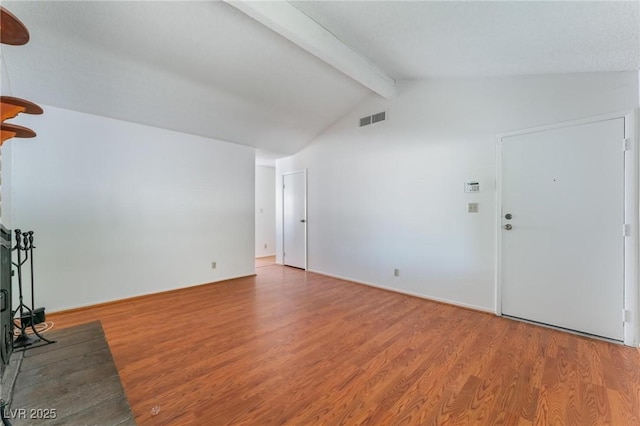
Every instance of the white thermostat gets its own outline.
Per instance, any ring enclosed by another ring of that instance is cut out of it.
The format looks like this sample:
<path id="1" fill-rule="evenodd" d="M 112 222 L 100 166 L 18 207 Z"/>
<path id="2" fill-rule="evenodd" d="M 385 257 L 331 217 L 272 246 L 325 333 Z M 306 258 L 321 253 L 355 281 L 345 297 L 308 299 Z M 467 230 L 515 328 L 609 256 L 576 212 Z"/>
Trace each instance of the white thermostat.
<path id="1" fill-rule="evenodd" d="M 465 191 L 466 193 L 470 193 L 479 192 L 480 190 L 479 182 L 475 181 L 470 181 L 472 182 L 465 182 Z"/>

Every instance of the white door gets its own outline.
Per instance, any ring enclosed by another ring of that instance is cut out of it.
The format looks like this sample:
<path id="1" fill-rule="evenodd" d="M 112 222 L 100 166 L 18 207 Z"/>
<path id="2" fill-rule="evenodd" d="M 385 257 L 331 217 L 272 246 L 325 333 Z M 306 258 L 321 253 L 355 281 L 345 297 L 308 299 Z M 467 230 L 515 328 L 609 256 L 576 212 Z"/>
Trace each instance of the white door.
<path id="1" fill-rule="evenodd" d="M 283 261 L 284 265 L 306 269 L 306 173 L 303 171 L 283 174 Z"/>
<path id="2" fill-rule="evenodd" d="M 501 139 L 501 276 L 501 308 L 503 314 L 617 340 L 623 341 L 624 271 L 624 148 L 624 118 L 619 118 L 505 137 Z"/>

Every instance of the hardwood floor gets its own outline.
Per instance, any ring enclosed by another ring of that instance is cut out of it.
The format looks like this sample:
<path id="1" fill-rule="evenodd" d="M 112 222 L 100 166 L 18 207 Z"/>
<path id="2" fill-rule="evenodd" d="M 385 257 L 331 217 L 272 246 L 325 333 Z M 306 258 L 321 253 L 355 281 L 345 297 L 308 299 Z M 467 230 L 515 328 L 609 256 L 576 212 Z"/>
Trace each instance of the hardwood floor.
<path id="1" fill-rule="evenodd" d="M 59 328 L 100 319 L 138 425 L 268 425 L 273 424 L 316 425 L 320 424 L 421 425 L 467 424 L 476 425 L 640 425 L 640 352 L 636 349 L 590 339 L 469 310 L 371 288 L 291 268 L 275 265 L 258 268 L 256 276 L 141 298 L 86 310 L 48 316 Z"/>
<path id="2" fill-rule="evenodd" d="M 270 266 L 275 264 L 276 262 L 276 256 L 267 256 L 263 257 L 260 257 L 255 259 L 255 266 L 256 268 L 266 266 Z"/>

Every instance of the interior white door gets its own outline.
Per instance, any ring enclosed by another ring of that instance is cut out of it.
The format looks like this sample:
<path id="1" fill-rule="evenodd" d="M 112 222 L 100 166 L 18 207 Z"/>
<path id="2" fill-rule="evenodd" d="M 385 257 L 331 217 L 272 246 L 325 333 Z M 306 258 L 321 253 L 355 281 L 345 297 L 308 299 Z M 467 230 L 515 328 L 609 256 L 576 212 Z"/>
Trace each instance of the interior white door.
<path id="1" fill-rule="evenodd" d="M 501 201 L 501 306 L 503 314 L 617 340 L 623 340 L 624 272 L 624 118 L 619 118 L 505 137 L 501 140 Z"/>
<path id="2" fill-rule="evenodd" d="M 283 174 L 283 261 L 284 265 L 306 269 L 306 176 L 305 171 Z"/>

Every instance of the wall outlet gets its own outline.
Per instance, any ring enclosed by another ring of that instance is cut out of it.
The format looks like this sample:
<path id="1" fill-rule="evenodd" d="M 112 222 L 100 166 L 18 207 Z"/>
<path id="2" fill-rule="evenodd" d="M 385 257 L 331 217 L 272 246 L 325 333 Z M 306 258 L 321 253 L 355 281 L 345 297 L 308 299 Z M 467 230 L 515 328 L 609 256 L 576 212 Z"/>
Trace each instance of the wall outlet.
<path id="1" fill-rule="evenodd" d="M 478 213 L 478 203 L 468 203 L 468 213 Z"/>
<path id="2" fill-rule="evenodd" d="M 265 242 L 264 247 L 265 250 L 266 248 L 267 250 L 268 246 Z"/>
<path id="3" fill-rule="evenodd" d="M 216 269 L 217 267 L 217 262 L 213 261 L 211 265 L 212 269 Z"/>
<path id="4" fill-rule="evenodd" d="M 399 270 L 400 269 L 396 268 L 394 270 L 394 275 L 395 277 L 399 277 Z"/>

